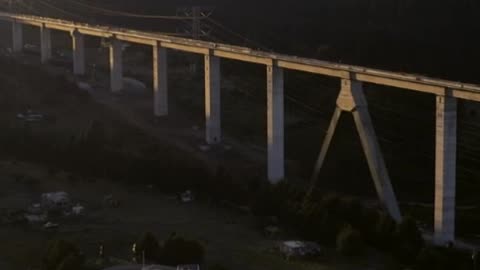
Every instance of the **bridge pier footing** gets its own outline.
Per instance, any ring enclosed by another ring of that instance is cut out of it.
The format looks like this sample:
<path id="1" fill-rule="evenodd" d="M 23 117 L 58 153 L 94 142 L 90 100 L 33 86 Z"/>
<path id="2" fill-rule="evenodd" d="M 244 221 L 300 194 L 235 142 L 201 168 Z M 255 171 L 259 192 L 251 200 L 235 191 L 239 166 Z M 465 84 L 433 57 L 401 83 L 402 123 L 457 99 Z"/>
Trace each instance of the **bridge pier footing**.
<path id="1" fill-rule="evenodd" d="M 456 177 L 456 155 L 457 133 L 457 102 L 456 98 L 450 97 L 437 96 L 436 105 L 437 103 L 436 116 L 436 147 L 435 170 L 435 195 L 434 230 L 434 242 L 438 245 L 444 245 L 451 243 L 455 240 L 455 211 Z"/>
<path id="2" fill-rule="evenodd" d="M 41 25 L 43 26 L 40 29 L 40 36 L 41 56 L 41 63 L 46 63 L 51 59 L 52 55 L 51 31 L 51 30 L 45 27 L 45 25 Z"/>
<path id="3" fill-rule="evenodd" d="M 268 178 L 271 183 L 276 184 L 285 178 L 284 158 L 284 77 L 283 69 L 275 66 L 269 65 L 267 68 L 267 130 L 268 152 Z"/>
<path id="4" fill-rule="evenodd" d="M 23 23 L 13 22 L 12 27 L 12 50 L 14 53 L 18 53 L 22 52 L 23 48 Z"/>
<path id="5" fill-rule="evenodd" d="M 71 34 L 72 38 L 73 60 L 73 71 L 74 75 L 84 75 L 85 73 L 85 48 L 84 35 L 75 30 Z"/>
<path id="6" fill-rule="evenodd" d="M 112 39 L 110 43 L 110 82 L 111 92 L 115 92 L 119 91 L 123 89 L 123 78 L 122 55 L 122 42 L 116 39 Z"/>
<path id="7" fill-rule="evenodd" d="M 168 115 L 168 78 L 167 49 L 160 47 L 158 43 L 157 45 L 153 46 L 153 88 L 154 98 L 154 117 L 160 117 Z"/>
<path id="8" fill-rule="evenodd" d="M 216 144 L 221 142 L 221 87 L 220 58 L 210 55 L 204 55 L 205 65 L 205 106 L 206 128 L 206 142 L 209 144 Z"/>

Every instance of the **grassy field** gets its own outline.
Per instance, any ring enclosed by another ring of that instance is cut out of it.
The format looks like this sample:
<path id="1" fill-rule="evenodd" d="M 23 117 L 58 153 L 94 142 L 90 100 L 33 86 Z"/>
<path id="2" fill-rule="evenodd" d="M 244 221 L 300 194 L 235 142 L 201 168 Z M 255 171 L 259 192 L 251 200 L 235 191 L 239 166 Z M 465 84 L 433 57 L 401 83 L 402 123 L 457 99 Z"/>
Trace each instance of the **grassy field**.
<path id="1" fill-rule="evenodd" d="M 0 163 L 1 169 L 0 173 L 1 183 L 0 204 L 3 209 L 22 209 L 30 204 L 38 201 L 42 192 L 63 190 L 69 192 L 73 200 L 80 203 L 86 207 L 86 214 L 81 217 L 55 219 L 60 225 L 58 231 L 46 231 L 41 228 L 41 224 L 33 225 L 0 225 L 0 237 L 2 241 L 0 248 L 1 259 L 12 264 L 13 269 L 24 269 L 38 264 L 49 239 L 64 238 L 76 243 L 88 256 L 95 256 L 100 242 L 104 243 L 107 256 L 129 258 L 131 245 L 142 232 L 151 231 L 160 239 L 165 239 L 173 232 L 184 235 L 189 238 L 199 240 L 206 248 L 207 262 L 218 262 L 233 269 L 349 269 L 348 264 L 333 261 L 325 264 L 298 262 L 287 262 L 278 254 L 273 251 L 275 241 L 267 239 L 255 228 L 253 220 L 248 216 L 238 214 L 200 202 L 189 204 L 180 204 L 174 197 L 165 195 L 159 189 L 142 186 L 125 186 L 102 180 L 72 182 L 66 173 L 59 173 L 53 176 L 43 167 L 20 162 L 14 164 L 6 161 Z M 113 194 L 120 202 L 120 207 L 115 209 L 101 207 L 103 198 L 106 194 Z M 17 180 L 21 174 L 23 180 Z"/>

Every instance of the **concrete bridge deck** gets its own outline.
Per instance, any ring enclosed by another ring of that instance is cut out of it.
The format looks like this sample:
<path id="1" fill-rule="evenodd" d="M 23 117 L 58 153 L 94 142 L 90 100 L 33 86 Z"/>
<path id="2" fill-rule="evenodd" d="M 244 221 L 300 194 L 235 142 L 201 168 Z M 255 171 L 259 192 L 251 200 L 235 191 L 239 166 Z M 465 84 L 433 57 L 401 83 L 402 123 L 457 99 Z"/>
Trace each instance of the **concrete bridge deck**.
<path id="1" fill-rule="evenodd" d="M 154 46 L 159 45 L 166 48 L 203 55 L 208 54 L 222 58 L 267 65 L 272 65 L 287 69 L 307 72 L 345 79 L 353 79 L 359 81 L 440 95 L 449 96 L 469 100 L 480 101 L 480 85 L 471 84 L 431 78 L 418 75 L 393 72 L 350 65 L 339 64 L 318 60 L 255 50 L 250 48 L 196 40 L 122 28 L 107 26 L 85 24 L 49 18 L 0 12 L 0 19 L 13 22 L 69 32 L 76 31 L 81 34 L 107 38 L 114 38 L 122 41 Z M 446 87 L 450 91 L 445 91 Z"/>

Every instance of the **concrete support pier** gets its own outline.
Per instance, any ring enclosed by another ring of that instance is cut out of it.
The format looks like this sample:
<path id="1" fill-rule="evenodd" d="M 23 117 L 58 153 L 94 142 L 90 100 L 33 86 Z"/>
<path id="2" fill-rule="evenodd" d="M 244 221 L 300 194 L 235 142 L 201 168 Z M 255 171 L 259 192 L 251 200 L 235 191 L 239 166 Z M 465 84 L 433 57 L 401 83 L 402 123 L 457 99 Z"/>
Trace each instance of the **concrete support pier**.
<path id="1" fill-rule="evenodd" d="M 385 163 L 369 112 L 366 98 L 363 91 L 363 87 L 361 82 L 346 79 L 342 79 L 340 93 L 337 99 L 337 108 L 332 119 L 328 132 L 326 136 L 314 171 L 312 180 L 316 180 L 319 171 L 322 166 L 340 115 L 341 111 L 350 112 L 353 114 L 355 124 L 361 140 L 362 147 L 364 151 L 379 199 L 392 218 L 397 221 L 401 221 L 401 214 Z"/>
<path id="2" fill-rule="evenodd" d="M 274 184 L 279 182 L 284 179 L 285 175 L 284 160 L 284 82 L 283 69 L 275 66 L 267 66 L 267 125 L 268 147 L 268 178 L 270 182 Z"/>
<path id="3" fill-rule="evenodd" d="M 45 25 L 41 25 L 43 26 L 40 29 L 40 37 L 41 57 L 41 63 L 46 63 L 51 59 L 52 55 L 51 31 L 51 30 L 45 27 Z"/>
<path id="4" fill-rule="evenodd" d="M 112 39 L 110 42 L 110 78 L 111 78 L 110 82 L 111 92 L 115 92 L 119 91 L 123 89 L 123 78 L 122 55 L 122 42 L 116 39 Z"/>
<path id="5" fill-rule="evenodd" d="M 436 116 L 436 148 L 435 171 L 435 201 L 434 224 L 434 243 L 440 245 L 445 245 L 455 240 L 455 205 L 456 183 L 456 155 L 457 133 L 457 98 L 437 96 L 436 105 L 437 103 Z"/>
<path id="6" fill-rule="evenodd" d="M 17 22 L 13 22 L 12 29 L 12 49 L 14 53 L 18 53 L 23 51 L 23 24 Z"/>
<path id="7" fill-rule="evenodd" d="M 210 55 L 205 55 L 205 102 L 206 126 L 206 142 L 209 144 L 216 144 L 221 142 L 221 87 L 220 58 Z"/>
<path id="8" fill-rule="evenodd" d="M 168 115 L 168 80 L 167 49 L 162 47 L 158 44 L 153 47 L 153 82 L 154 104 L 154 117 L 160 117 Z"/>
<path id="9" fill-rule="evenodd" d="M 73 73 L 76 75 L 84 75 L 85 73 L 85 48 L 84 35 L 75 30 L 71 33 L 73 44 L 72 48 L 73 50 Z"/>

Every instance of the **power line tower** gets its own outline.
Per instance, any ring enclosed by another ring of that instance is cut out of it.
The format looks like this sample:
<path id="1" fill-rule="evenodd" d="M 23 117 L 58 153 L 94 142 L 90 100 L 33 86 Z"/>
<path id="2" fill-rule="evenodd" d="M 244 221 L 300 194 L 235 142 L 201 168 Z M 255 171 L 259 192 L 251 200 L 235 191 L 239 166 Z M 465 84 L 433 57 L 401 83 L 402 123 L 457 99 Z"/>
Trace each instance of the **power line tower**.
<path id="1" fill-rule="evenodd" d="M 176 15 L 182 17 L 186 17 L 177 28 L 177 33 L 183 34 L 188 36 L 194 39 L 208 39 L 212 30 L 207 24 L 203 23 L 203 20 L 207 19 L 212 15 L 215 8 L 213 7 L 195 6 L 190 7 L 181 7 L 177 8 Z"/>
<path id="2" fill-rule="evenodd" d="M 181 7 L 177 8 L 176 15 L 182 17 L 186 17 L 186 19 L 182 20 L 180 25 L 177 29 L 177 33 L 190 37 L 193 39 L 209 39 L 212 29 L 207 25 L 203 23 L 203 20 L 211 16 L 214 10 L 214 7 L 207 7 L 194 6 L 190 7 Z M 195 58 L 190 58 L 190 73 L 197 74 L 198 60 Z"/>

